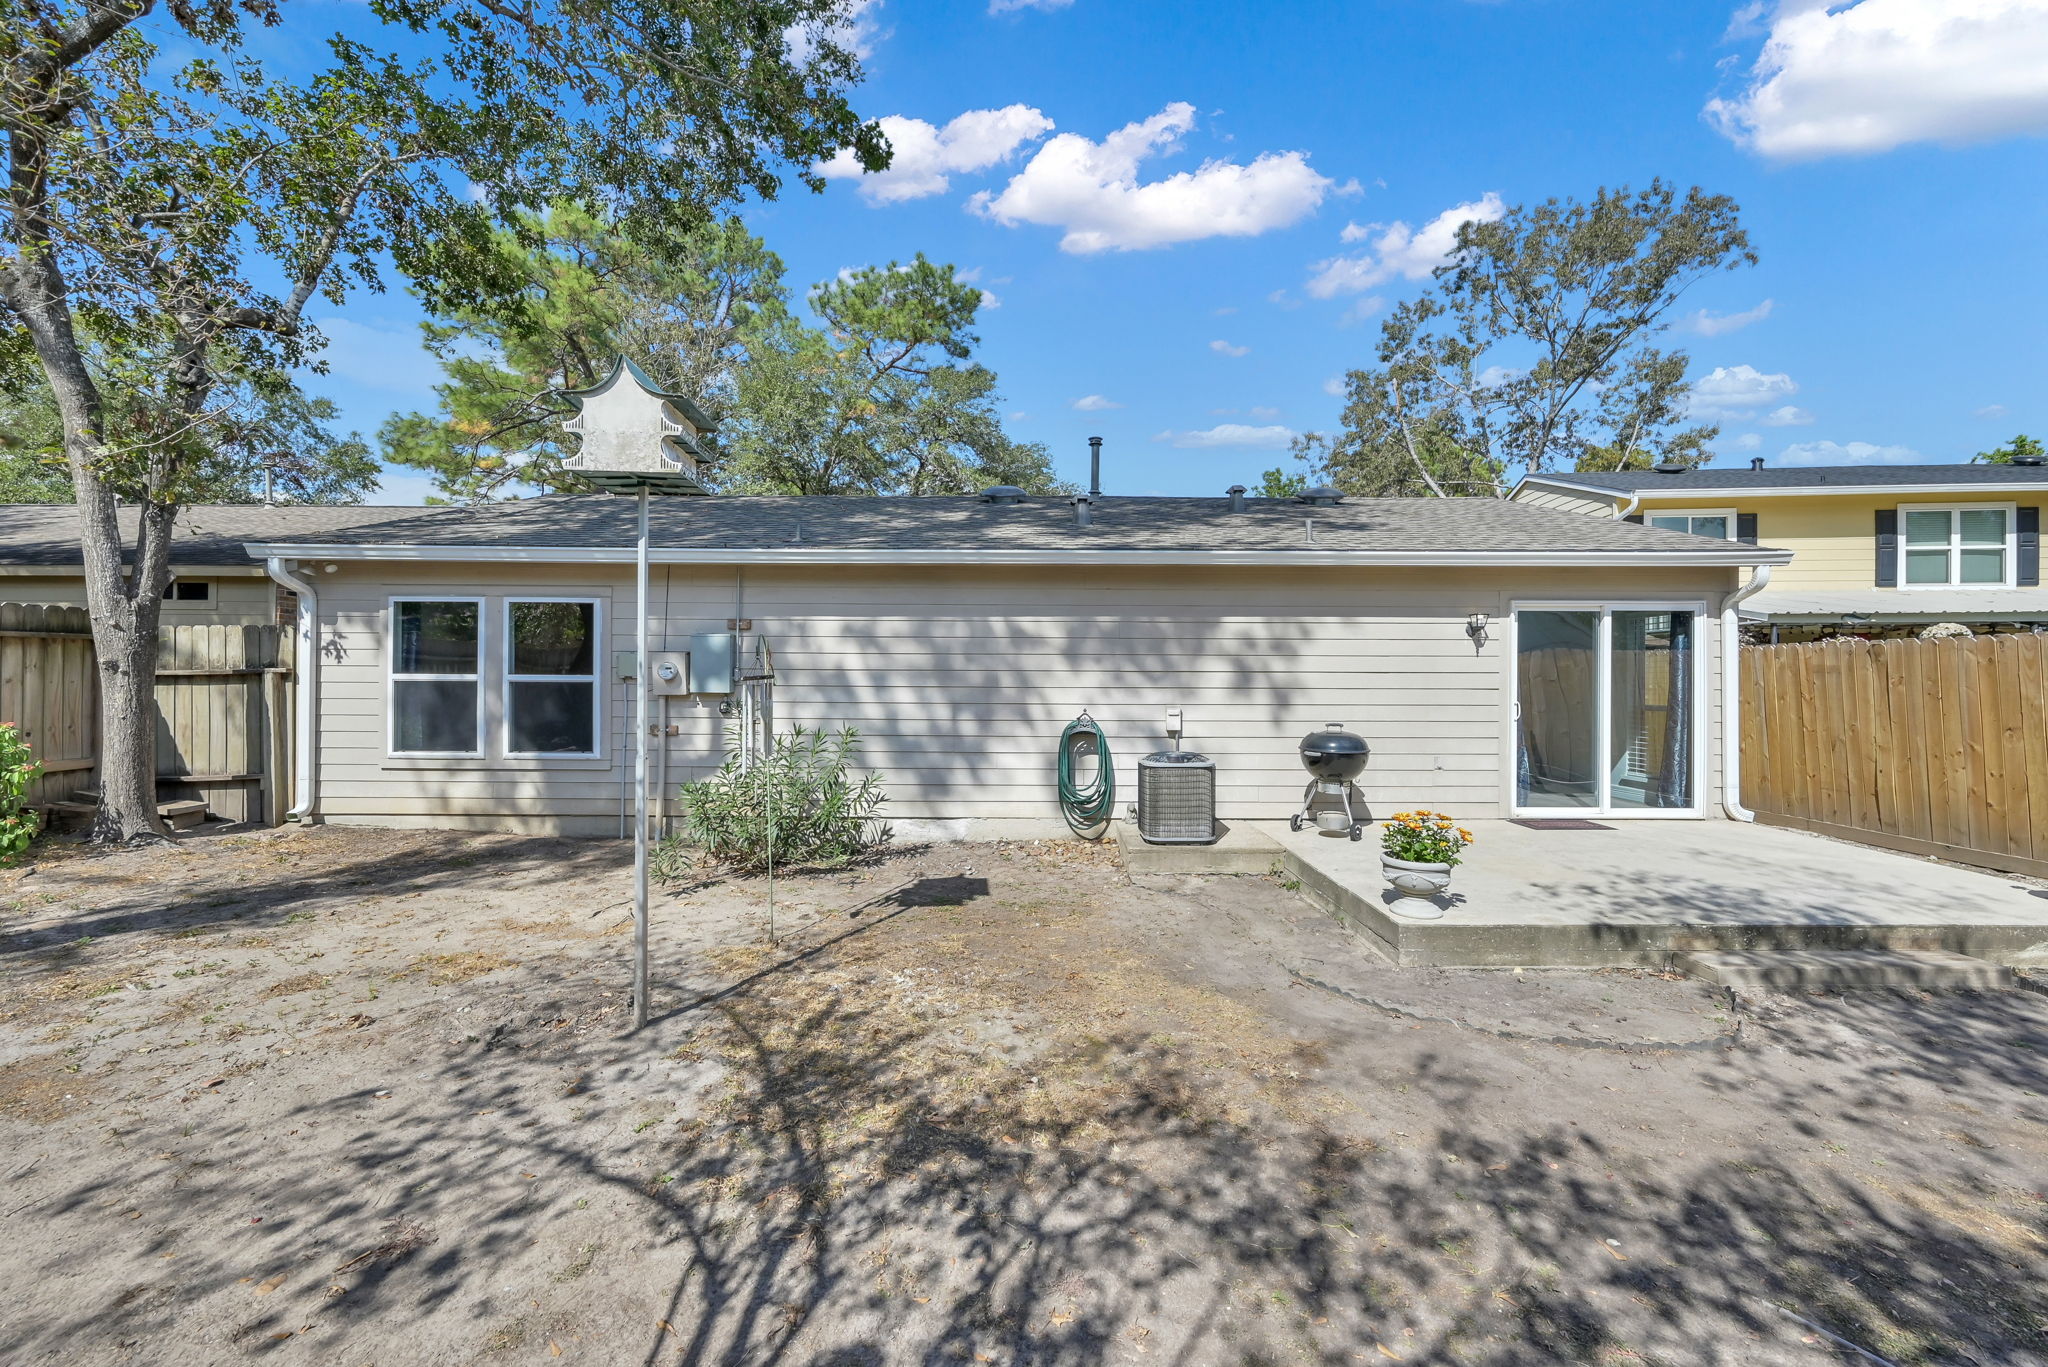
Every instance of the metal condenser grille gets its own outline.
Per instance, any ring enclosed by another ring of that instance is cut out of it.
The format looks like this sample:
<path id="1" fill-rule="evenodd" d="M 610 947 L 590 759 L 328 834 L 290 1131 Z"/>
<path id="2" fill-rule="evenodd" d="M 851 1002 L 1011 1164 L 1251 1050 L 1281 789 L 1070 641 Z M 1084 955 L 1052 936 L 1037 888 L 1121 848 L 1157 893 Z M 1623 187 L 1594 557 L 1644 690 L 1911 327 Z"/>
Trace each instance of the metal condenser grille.
<path id="1" fill-rule="evenodd" d="M 1148 756 L 1138 762 L 1138 826 L 1141 837 L 1151 843 L 1207 843 L 1215 840 L 1215 765 L 1205 757 L 1183 753 Z"/>

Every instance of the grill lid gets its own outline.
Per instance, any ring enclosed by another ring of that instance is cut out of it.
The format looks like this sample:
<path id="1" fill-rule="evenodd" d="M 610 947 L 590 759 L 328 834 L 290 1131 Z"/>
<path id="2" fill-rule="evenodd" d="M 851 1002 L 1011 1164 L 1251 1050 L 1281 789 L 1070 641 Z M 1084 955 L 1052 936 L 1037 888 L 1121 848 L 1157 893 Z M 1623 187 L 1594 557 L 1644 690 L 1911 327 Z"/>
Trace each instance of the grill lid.
<path id="1" fill-rule="evenodd" d="M 1344 729 L 1341 723 L 1328 723 L 1323 731 L 1310 733 L 1302 739 L 1298 748 L 1303 755 L 1363 755 L 1369 752 L 1365 739 Z"/>

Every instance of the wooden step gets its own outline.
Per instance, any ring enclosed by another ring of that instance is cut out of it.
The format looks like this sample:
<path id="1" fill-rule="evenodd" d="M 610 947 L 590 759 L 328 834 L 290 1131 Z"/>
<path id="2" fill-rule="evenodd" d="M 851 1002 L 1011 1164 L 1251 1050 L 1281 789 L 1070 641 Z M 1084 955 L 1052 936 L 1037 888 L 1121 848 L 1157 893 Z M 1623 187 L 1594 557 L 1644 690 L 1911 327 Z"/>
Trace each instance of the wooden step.
<path id="1" fill-rule="evenodd" d="M 174 829 L 189 829 L 203 823 L 207 818 L 207 804 L 202 800 L 186 799 L 158 803 L 157 810 L 158 816 Z M 46 804 L 52 811 L 68 815 L 93 812 L 97 809 L 99 794 L 92 790 L 75 790 L 71 802 L 55 802 Z"/>

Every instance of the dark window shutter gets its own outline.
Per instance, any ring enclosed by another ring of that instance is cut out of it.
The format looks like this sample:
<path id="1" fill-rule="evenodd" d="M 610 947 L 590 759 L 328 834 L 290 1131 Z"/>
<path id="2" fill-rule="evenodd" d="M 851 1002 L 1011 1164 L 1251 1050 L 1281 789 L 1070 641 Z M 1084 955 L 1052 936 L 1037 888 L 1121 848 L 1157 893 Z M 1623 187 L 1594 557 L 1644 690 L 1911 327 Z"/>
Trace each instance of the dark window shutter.
<path id="1" fill-rule="evenodd" d="M 2017 585 L 2033 587 L 2040 585 L 2040 508 L 2036 506 L 2017 507 L 2016 538 L 2017 561 L 2015 581 Z"/>
<path id="2" fill-rule="evenodd" d="M 1640 525 L 1644 524 L 1644 515 L 1638 513 L 1625 516 L 1622 520 L 1633 524 Z"/>
<path id="3" fill-rule="evenodd" d="M 1876 587 L 1897 587 L 1899 580 L 1899 551 L 1898 514 L 1896 509 L 1881 509 L 1876 512 Z"/>
<path id="4" fill-rule="evenodd" d="M 1737 540 L 1743 544 L 1757 545 L 1759 540 L 1758 523 L 1758 515 L 1753 513 L 1738 513 L 1736 518 Z"/>

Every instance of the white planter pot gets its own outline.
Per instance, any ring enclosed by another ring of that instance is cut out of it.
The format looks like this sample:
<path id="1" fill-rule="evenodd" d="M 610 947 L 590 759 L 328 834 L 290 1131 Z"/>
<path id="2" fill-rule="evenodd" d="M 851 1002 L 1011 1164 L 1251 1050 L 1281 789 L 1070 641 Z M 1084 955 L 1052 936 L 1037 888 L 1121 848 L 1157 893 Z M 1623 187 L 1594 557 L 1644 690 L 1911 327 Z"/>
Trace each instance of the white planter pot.
<path id="1" fill-rule="evenodd" d="M 1405 861 L 1383 854 L 1382 859 L 1383 870 L 1391 886 L 1404 897 L 1429 898 L 1440 896 L 1447 892 L 1453 866 L 1449 864 Z"/>

